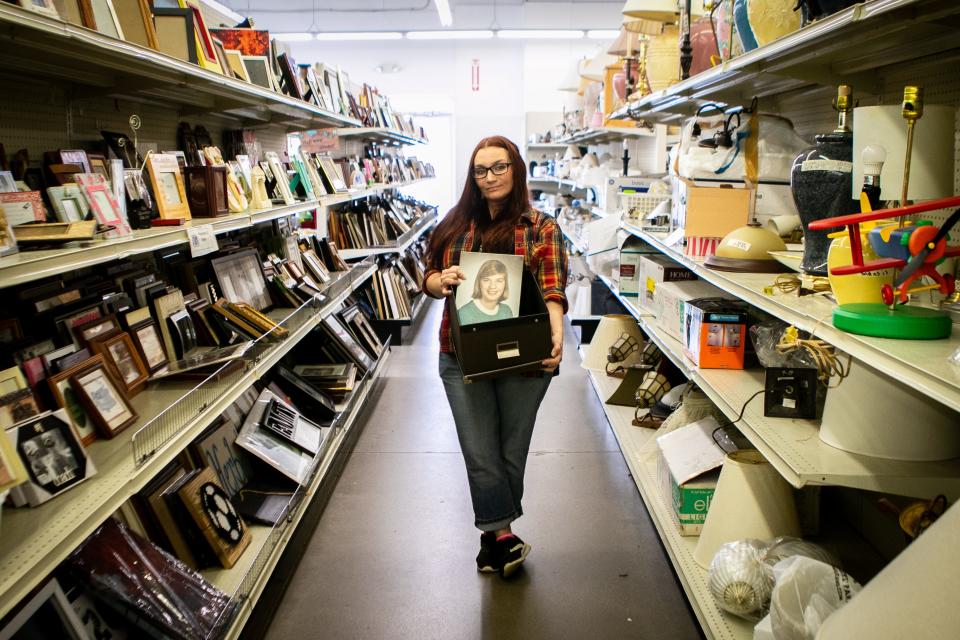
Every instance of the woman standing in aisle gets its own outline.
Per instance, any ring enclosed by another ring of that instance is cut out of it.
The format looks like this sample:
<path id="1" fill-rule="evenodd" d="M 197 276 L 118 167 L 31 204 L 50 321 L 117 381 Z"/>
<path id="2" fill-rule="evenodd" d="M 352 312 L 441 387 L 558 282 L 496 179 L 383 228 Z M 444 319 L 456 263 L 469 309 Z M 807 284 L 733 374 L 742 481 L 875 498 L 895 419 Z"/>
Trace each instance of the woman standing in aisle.
<path id="1" fill-rule="evenodd" d="M 524 472 L 537 411 L 562 357 L 563 318 L 567 305 L 564 289 L 568 270 L 561 233 L 553 220 L 530 207 L 524 163 L 516 145 L 500 135 L 482 139 L 471 155 L 467 179 L 460 199 L 434 231 L 427 252 L 428 265 L 422 289 L 434 299 L 452 295 L 455 287 L 467 279 L 458 265 L 462 250 L 523 255 L 525 267 L 536 277 L 549 313 L 553 346 L 550 358 L 543 361 L 543 373 L 516 374 L 465 384 L 454 354 L 447 307 L 441 322 L 439 368 L 454 419 L 466 467 L 477 528 L 482 531 L 477 567 L 482 573 L 497 573 L 507 577 L 518 569 L 532 548 L 512 532 L 511 523 L 521 516 Z"/>

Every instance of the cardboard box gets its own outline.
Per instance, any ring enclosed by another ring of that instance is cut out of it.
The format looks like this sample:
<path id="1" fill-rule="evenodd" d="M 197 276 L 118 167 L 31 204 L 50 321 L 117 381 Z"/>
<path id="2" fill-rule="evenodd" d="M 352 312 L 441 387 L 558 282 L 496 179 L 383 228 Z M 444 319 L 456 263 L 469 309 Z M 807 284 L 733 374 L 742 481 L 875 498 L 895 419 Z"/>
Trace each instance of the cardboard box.
<path id="1" fill-rule="evenodd" d="M 746 224 L 749 220 L 750 192 L 743 181 L 717 181 L 674 178 L 673 185 L 672 215 L 675 226 L 684 228 L 686 238 L 721 238 L 731 231 Z M 797 215 L 796 209 L 789 183 L 764 182 L 758 185 L 755 202 L 755 216 L 763 226 L 770 218 L 780 215 Z"/>
<path id="2" fill-rule="evenodd" d="M 642 276 L 642 290 L 638 298 L 638 303 L 641 309 L 651 314 L 655 314 L 655 292 L 658 285 L 665 282 L 689 281 L 697 280 L 697 275 L 689 269 L 659 253 L 641 256 Z"/>
<path id="3" fill-rule="evenodd" d="M 643 277 L 642 256 L 647 255 L 660 254 L 657 250 L 642 240 L 633 236 L 627 236 L 620 248 L 619 273 L 618 284 L 620 295 L 629 298 L 637 298 L 639 292 L 642 288 Z"/>
<path id="4" fill-rule="evenodd" d="M 682 341 L 685 355 L 700 368 L 744 369 L 745 342 L 748 338 L 746 331 L 747 315 L 747 304 L 720 298 L 700 298 L 688 301 L 684 307 L 684 335 Z"/>
<path id="5" fill-rule="evenodd" d="M 705 522 L 726 453 L 712 439 L 712 433 L 719 425 L 714 417 L 710 416 L 699 421 L 673 431 L 657 438 L 658 460 L 658 473 L 661 490 L 671 507 L 671 515 L 681 534 L 686 536 L 699 535 Z"/>
<path id="6" fill-rule="evenodd" d="M 446 302 L 450 319 L 450 328 L 457 358 L 465 383 L 506 374 L 541 370 L 543 360 L 551 357 L 552 343 L 549 315 L 536 279 L 528 270 L 524 269 L 521 293 L 519 317 L 461 326 L 453 295 L 448 297 Z"/>
<path id="7" fill-rule="evenodd" d="M 702 280 L 695 281 L 667 282 L 661 283 L 656 286 L 654 294 L 654 311 L 657 325 L 668 334 L 678 340 L 683 341 L 684 311 L 686 302 L 693 299 L 707 297 L 723 297 L 723 291 L 709 283 Z"/>

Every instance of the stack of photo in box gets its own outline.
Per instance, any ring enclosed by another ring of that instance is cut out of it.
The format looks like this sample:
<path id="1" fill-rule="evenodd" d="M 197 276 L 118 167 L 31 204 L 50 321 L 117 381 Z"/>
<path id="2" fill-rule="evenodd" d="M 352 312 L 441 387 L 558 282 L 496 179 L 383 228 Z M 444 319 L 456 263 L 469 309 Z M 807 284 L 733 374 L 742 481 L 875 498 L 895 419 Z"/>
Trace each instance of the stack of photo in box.
<path id="1" fill-rule="evenodd" d="M 357 366 L 351 362 L 344 364 L 308 364 L 298 365 L 293 368 L 294 373 L 322 392 L 330 397 L 338 404 L 344 401 L 346 395 L 353 390 L 356 382 Z"/>

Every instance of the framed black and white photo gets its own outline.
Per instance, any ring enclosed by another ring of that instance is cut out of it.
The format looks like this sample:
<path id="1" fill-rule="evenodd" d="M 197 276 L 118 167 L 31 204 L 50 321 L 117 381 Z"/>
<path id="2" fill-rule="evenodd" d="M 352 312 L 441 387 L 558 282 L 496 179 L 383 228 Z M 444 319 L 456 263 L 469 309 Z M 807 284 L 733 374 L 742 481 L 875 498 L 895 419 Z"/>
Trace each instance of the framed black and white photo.
<path id="1" fill-rule="evenodd" d="M 92 460 L 86 454 L 81 441 L 72 426 L 64 408 L 53 412 L 48 412 L 8 430 L 7 434 L 14 441 L 16 450 L 28 472 L 29 481 L 13 490 L 13 499 L 17 502 L 31 506 L 38 506 L 95 474 L 96 470 Z"/>

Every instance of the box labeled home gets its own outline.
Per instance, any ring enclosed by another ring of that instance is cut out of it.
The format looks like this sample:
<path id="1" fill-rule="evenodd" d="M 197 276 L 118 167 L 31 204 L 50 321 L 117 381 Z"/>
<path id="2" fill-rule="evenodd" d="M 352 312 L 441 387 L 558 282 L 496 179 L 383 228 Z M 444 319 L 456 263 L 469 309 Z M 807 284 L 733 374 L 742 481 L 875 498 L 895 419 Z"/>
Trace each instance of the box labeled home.
<path id="1" fill-rule="evenodd" d="M 633 236 L 628 236 L 620 247 L 620 254 L 618 287 L 621 295 L 628 298 L 637 298 L 643 287 L 643 274 L 642 257 L 646 255 L 659 254 L 657 250 L 642 240 Z"/>
<path id="2" fill-rule="evenodd" d="M 685 355 L 701 368 L 732 369 L 743 369 L 745 348 L 747 317 L 747 304 L 720 298 L 699 298 L 688 301 L 684 307 L 684 335 L 682 341 Z"/>
<path id="3" fill-rule="evenodd" d="M 660 253 L 639 256 L 642 273 L 642 288 L 638 297 L 639 306 L 646 312 L 652 314 L 656 314 L 655 293 L 657 286 L 665 282 L 694 281 L 698 279 L 697 275 L 688 268 L 677 263 Z"/>
<path id="4" fill-rule="evenodd" d="M 552 344 L 549 314 L 535 277 L 527 269 L 523 269 L 522 284 L 518 317 L 462 325 L 453 295 L 447 298 L 450 321 L 450 328 L 456 355 L 464 380 L 468 382 L 513 373 L 541 370 L 543 360 L 550 357 Z"/>
<path id="5" fill-rule="evenodd" d="M 658 462 L 658 474 L 661 492 L 671 507 L 671 515 L 681 534 L 685 536 L 699 535 L 705 521 L 719 477 L 719 469 L 723 463 L 726 453 L 713 441 L 712 433 L 719 425 L 714 417 L 710 416 L 657 438 Z"/>

